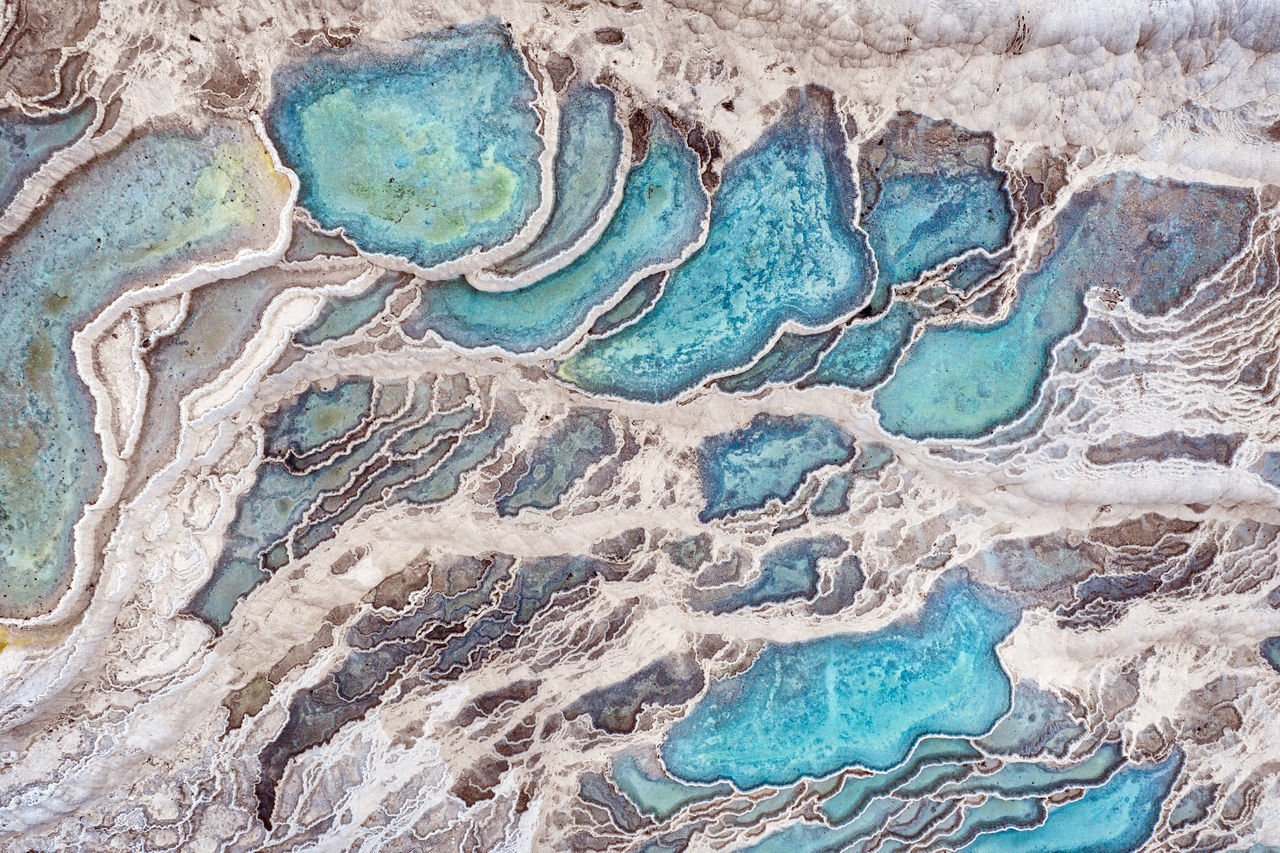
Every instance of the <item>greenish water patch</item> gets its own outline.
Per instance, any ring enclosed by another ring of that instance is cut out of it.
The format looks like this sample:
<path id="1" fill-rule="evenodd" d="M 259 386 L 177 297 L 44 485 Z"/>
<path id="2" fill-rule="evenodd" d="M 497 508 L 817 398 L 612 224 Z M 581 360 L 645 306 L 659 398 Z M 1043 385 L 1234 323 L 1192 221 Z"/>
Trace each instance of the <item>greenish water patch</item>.
<path id="1" fill-rule="evenodd" d="M 572 86 L 560 104 L 559 137 L 554 168 L 555 199 L 549 221 L 532 245 L 496 267 L 495 271 L 508 276 L 533 267 L 567 251 L 586 235 L 602 214 L 614 187 L 623 154 L 624 134 L 616 115 L 616 98 L 610 90 L 597 85 L 580 83 Z"/>
<path id="2" fill-rule="evenodd" d="M 539 208 L 541 196 L 539 117 L 533 106 L 538 92 L 506 27 L 492 18 L 392 43 L 370 43 L 338 50 L 321 49 L 276 72 L 266 125 L 285 163 L 299 175 L 301 203 L 324 229 L 341 228 L 355 244 L 367 251 L 402 257 L 425 269 L 509 242 Z"/>
<path id="3" fill-rule="evenodd" d="M 856 452 L 852 438 L 832 420 L 818 415 L 779 416 L 761 413 L 742 429 L 705 438 L 697 451 L 704 506 L 698 517 L 703 522 L 728 516 L 738 511 L 763 507 L 770 499 L 787 500 L 795 494 L 809 472 L 823 466 L 849 461 Z"/>
<path id="4" fill-rule="evenodd" d="M 612 307 L 599 316 L 589 331 L 590 335 L 601 336 L 607 334 L 637 318 L 653 304 L 661 293 L 667 276 L 665 271 L 646 276 L 638 282 Z"/>
<path id="5" fill-rule="evenodd" d="M 68 111 L 41 117 L 30 117 L 16 110 L 0 111 L 0 211 L 4 210 L 18 193 L 26 179 L 36 172 L 56 151 L 69 145 L 83 134 L 95 116 L 95 104 L 88 101 Z"/>
<path id="6" fill-rule="evenodd" d="M 858 479 L 872 479 L 887 465 L 893 460 L 893 452 L 886 446 L 877 442 L 868 442 L 860 447 L 855 461 L 845 470 L 839 471 L 831 476 L 809 505 L 808 509 L 814 516 L 832 516 L 848 511 L 852 493 Z"/>
<path id="7" fill-rule="evenodd" d="M 1009 762 L 992 774 L 972 777 L 957 785 L 946 788 L 944 792 L 951 795 L 974 793 L 985 793 L 1006 797 L 1021 797 L 1033 795 L 1044 795 L 1072 785 L 1097 785 L 1123 764 L 1123 751 L 1118 743 L 1105 743 L 1087 759 L 1075 765 L 1062 767 L 1033 762 Z"/>
<path id="8" fill-rule="evenodd" d="M 849 471 L 841 471 L 832 476 L 823 486 L 821 490 L 808 507 L 810 512 L 817 516 L 830 516 L 839 514 L 848 510 L 850 497 L 856 479 L 856 475 Z"/>
<path id="9" fill-rule="evenodd" d="M 357 488 L 348 491 L 341 509 L 305 527 L 294 539 L 295 554 L 304 556 L 335 536 L 340 527 L 356 517 L 365 508 L 382 500 L 388 504 L 408 499 L 411 494 L 417 503 L 435 503 L 446 499 L 456 493 L 465 474 L 490 458 L 505 441 L 517 417 L 507 411 L 496 411 L 480 429 L 473 429 L 481 414 L 473 405 L 435 414 L 419 426 L 404 432 L 391 443 L 391 453 L 410 455 L 385 462 L 362 478 Z"/>
<path id="10" fill-rule="evenodd" d="M 780 325 L 789 320 L 810 328 L 826 326 L 860 308 L 871 294 L 873 269 L 867 237 L 853 225 L 857 194 L 845 148 L 845 137 L 829 92 L 814 87 L 792 91 L 786 111 L 752 146 L 727 165 L 712 207 L 706 244 L 669 275 L 664 291 L 650 312 L 607 338 L 591 340 L 559 366 L 559 376 L 587 390 L 651 402 L 670 400 L 711 376 L 748 364 L 773 337 Z"/>
<path id="11" fill-rule="evenodd" d="M 715 683 L 686 717 L 673 724 L 660 748 L 669 772 L 682 779 L 701 783 L 729 779 L 742 788 L 791 784 L 804 776 L 821 777 L 854 765 L 882 771 L 902 763 L 918 739 L 928 734 L 974 737 L 985 732 L 1010 708 L 1011 685 L 996 656 L 994 646 L 1016 626 L 1020 613 L 1007 601 L 957 575 L 949 574 L 937 582 L 920 614 L 870 634 L 837 635 L 807 642 L 769 645 L 745 673 Z"/>
<path id="12" fill-rule="evenodd" d="M 616 450 L 617 444 L 607 410 L 581 407 L 573 410 L 550 429 L 528 456 L 526 472 L 517 479 L 510 493 L 498 498 L 497 507 L 500 516 L 514 516 L 524 508 L 549 509 L 557 505 L 573 483 L 580 479 L 593 464 Z"/>
<path id="13" fill-rule="evenodd" d="M 494 410 L 481 430 L 467 434 L 431 472 L 429 476 L 392 489 L 387 502 L 404 501 L 421 505 L 440 502 L 456 494 L 463 476 L 486 461 L 502 448 L 523 411 L 514 400 L 509 400 Z"/>
<path id="14" fill-rule="evenodd" d="M 983 834 L 1008 829 L 1030 827 L 1040 823 L 1045 815 L 1045 806 L 1038 800 L 1029 798 L 1008 800 L 993 797 L 982 804 L 968 810 L 960 826 L 955 832 L 940 839 L 939 842 L 956 851 Z"/>
<path id="15" fill-rule="evenodd" d="M 1053 348 L 1083 323 L 1085 293 L 1091 288 L 1114 288 L 1140 301 L 1152 294 L 1185 293 L 1239 250 L 1242 222 L 1252 215 L 1251 203 L 1234 189 L 1147 179 L 1126 172 L 1104 178 L 1090 188 L 1077 193 L 1057 217 L 1053 251 L 1037 269 L 1021 277 L 1016 301 L 1007 320 L 992 325 L 962 324 L 929 327 L 912 345 L 890 379 L 876 393 L 874 403 L 885 429 L 914 438 L 975 438 L 1029 411 L 1051 366 Z"/>
<path id="16" fill-rule="evenodd" d="M 338 237 L 325 234 L 312 228 L 305 222 L 295 220 L 290 244 L 283 259 L 287 262 L 309 261 L 321 257 L 354 257 L 357 253 L 350 244 Z"/>
<path id="17" fill-rule="evenodd" d="M 859 839 L 866 838 L 891 821 L 895 814 L 902 810 L 906 805 L 903 801 L 892 798 L 883 797 L 876 799 L 855 819 L 842 826 L 834 828 L 822 823 L 797 823 L 774 832 L 758 843 L 741 849 L 740 853 L 827 853 L 849 849 L 848 845 Z"/>
<path id="18" fill-rule="evenodd" d="M 343 436 L 355 429 L 364 419 L 372 403 L 374 388 L 372 380 L 365 378 L 343 380 L 327 390 L 311 386 L 296 399 L 268 417 L 265 426 L 264 450 L 271 457 L 282 458 L 288 455 L 301 456 Z"/>
<path id="19" fill-rule="evenodd" d="M 991 732 L 975 742 L 980 747 L 990 753 L 1027 757 L 1047 753 L 1057 756 L 1064 756 L 1073 742 L 1086 733 L 1086 729 L 1072 716 L 1070 705 L 1052 693 L 1041 689 L 1032 681 L 1024 679 L 1018 682 L 1014 691 L 1013 709 Z"/>
<path id="20" fill-rule="evenodd" d="M 993 543 L 973 558 L 970 564 L 976 576 L 980 579 L 1012 591 L 1027 592 L 1040 596 L 1070 587 L 1074 583 L 1104 570 L 1106 557 L 1092 543 L 1069 540 L 1063 536 L 1053 534 L 1022 539 L 999 540 Z"/>
<path id="21" fill-rule="evenodd" d="M 1008 829 L 979 837 L 963 849 L 972 853 L 1128 853 L 1141 847 L 1149 837 L 1160 816 L 1160 809 L 1180 768 L 1182 756 L 1175 754 L 1151 767 L 1130 766 L 1116 773 L 1104 785 L 1086 790 L 1082 798 L 1050 810 L 1043 824 L 1031 830 Z"/>
<path id="22" fill-rule="evenodd" d="M 429 329 L 446 339 L 466 347 L 494 345 L 519 353 L 549 348 L 564 340 L 588 318 L 590 312 L 637 278 L 673 264 L 700 233 L 708 202 L 698 174 L 698 159 L 664 119 L 654 122 L 646 158 L 629 172 L 619 208 L 597 242 L 569 266 L 527 287 L 503 294 L 477 290 L 462 280 L 424 284 L 421 304 L 404 324 L 405 333 L 418 339 Z"/>
<path id="23" fill-rule="evenodd" d="M 72 529 L 84 506 L 98 493 L 105 465 L 93 426 L 95 404 L 78 374 L 70 344 L 75 331 L 99 313 L 130 281 L 155 281 L 186 267 L 262 242 L 261 218 L 269 205 L 284 203 L 284 184 L 272 174 L 267 156 L 249 129 L 215 124 L 200 138 L 172 132 L 135 137 L 66 180 L 55 199 L 7 241 L 0 263 L 0 291 L 6 308 L 0 315 L 0 495 L 0 614 L 27 617 L 43 610 L 67 582 L 72 561 Z"/>

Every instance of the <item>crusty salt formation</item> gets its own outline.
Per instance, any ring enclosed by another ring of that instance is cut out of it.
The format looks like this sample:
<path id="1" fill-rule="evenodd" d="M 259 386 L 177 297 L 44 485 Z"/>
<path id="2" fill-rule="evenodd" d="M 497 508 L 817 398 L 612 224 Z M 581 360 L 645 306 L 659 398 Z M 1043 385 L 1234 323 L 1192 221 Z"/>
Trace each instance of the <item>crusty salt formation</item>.
<path id="1" fill-rule="evenodd" d="M 925 13 L 905 4 L 733 3 L 254 3 L 226 9 L 106 1 L 5 17 L 0 148 L 4 435 L 0 447 L 0 847 L 25 850 L 1266 851 L 1279 842 L 1280 472 L 1276 62 L 1271 9 L 1233 6 L 1033 8 L 964 4 Z"/>

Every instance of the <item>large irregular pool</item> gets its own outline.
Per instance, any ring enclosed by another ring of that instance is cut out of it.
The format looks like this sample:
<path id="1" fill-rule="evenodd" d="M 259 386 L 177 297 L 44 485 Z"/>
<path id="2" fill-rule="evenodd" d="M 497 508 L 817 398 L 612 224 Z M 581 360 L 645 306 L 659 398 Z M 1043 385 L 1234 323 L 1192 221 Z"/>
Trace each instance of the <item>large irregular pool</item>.
<path id="1" fill-rule="evenodd" d="M 742 788 L 792 784 L 804 777 L 822 777 L 852 765 L 884 771 L 905 759 L 918 739 L 929 734 L 977 736 L 986 732 L 1011 708 L 1011 684 L 995 653 L 995 646 L 1014 628 L 1020 616 L 1016 607 L 963 578 L 953 576 L 940 581 L 918 615 L 867 635 L 839 635 L 812 641 L 768 646 L 745 673 L 716 683 L 685 717 L 674 723 L 662 745 L 662 756 L 671 775 L 693 782 L 731 781 Z"/>
<path id="2" fill-rule="evenodd" d="M 542 203 L 543 142 L 535 103 L 539 92 L 505 26 L 493 18 L 402 42 L 364 43 L 358 48 L 313 53 L 277 72 L 266 123 L 285 163 L 300 176 L 302 204 L 324 228 L 340 228 L 365 251 L 402 258 L 424 270 L 505 244 L 517 236 Z"/>

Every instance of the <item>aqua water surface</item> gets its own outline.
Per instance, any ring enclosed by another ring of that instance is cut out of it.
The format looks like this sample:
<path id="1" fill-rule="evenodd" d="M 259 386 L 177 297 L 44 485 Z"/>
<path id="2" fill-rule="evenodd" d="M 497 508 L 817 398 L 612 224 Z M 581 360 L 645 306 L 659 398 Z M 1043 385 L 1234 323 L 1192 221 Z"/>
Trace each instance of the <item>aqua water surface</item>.
<path id="1" fill-rule="evenodd" d="M 743 608 L 801 598 L 811 598 L 817 594 L 822 561 L 839 557 L 848 549 L 848 543 L 838 537 L 829 535 L 803 538 L 788 542 L 771 549 L 760 557 L 758 574 L 752 582 L 737 587 L 696 590 L 692 601 L 694 608 L 715 613 L 727 613 Z"/>
<path id="2" fill-rule="evenodd" d="M 870 389 L 885 379 L 903 352 L 922 313 L 918 307 L 906 302 L 895 301 L 887 312 L 868 322 L 851 325 L 843 329 L 835 343 L 821 358 L 815 370 L 802 380 L 801 387 L 816 385 L 839 385 L 855 389 Z"/>
<path id="3" fill-rule="evenodd" d="M 1038 268 L 1019 279 L 1017 299 L 1007 320 L 991 325 L 963 324 L 930 327 L 913 343 L 889 380 L 877 392 L 873 403 L 886 430 L 914 438 L 975 438 L 1029 411 L 1051 366 L 1053 348 L 1083 323 L 1085 291 L 1111 287 L 1128 297 L 1139 309 L 1171 305 L 1188 295 L 1192 287 L 1240 249 L 1255 209 L 1252 194 L 1236 189 L 1149 179 L 1127 173 L 1109 176 L 1075 195 L 1057 217 L 1054 249 Z"/>
<path id="4" fill-rule="evenodd" d="M 666 270 L 642 278 L 615 304 L 599 316 L 589 329 L 589 334 L 599 336 L 605 335 L 634 320 L 651 307 L 661 293 L 667 276 Z"/>
<path id="5" fill-rule="evenodd" d="M 127 283 L 147 277 L 150 282 L 212 257 L 229 258 L 242 247 L 263 241 L 258 225 L 264 213 L 274 220 L 271 206 L 284 204 L 284 180 L 272 173 L 267 155 L 249 129 L 215 124 L 201 138 L 174 131 L 135 137 L 66 181 L 57 197 L 7 242 L 0 263 L 0 289 L 6 308 L 0 315 L 0 435 L 0 493 L 6 496 L 0 523 L 0 613 L 30 616 L 63 587 L 72 558 L 72 528 L 83 508 L 98 492 L 105 464 L 93 429 L 94 403 L 77 372 L 71 349 L 73 332 L 99 313 Z"/>
<path id="6" fill-rule="evenodd" d="M 692 785 L 661 775 L 646 773 L 635 758 L 625 753 L 616 757 L 612 762 L 611 779 L 623 794 L 642 812 L 665 820 L 690 804 L 729 794 L 733 791 L 729 785 L 722 783 L 714 785 Z"/>
<path id="7" fill-rule="evenodd" d="M 480 291 L 461 279 L 423 285 L 422 302 L 404 324 L 405 333 L 417 339 L 428 330 L 464 347 L 495 345 L 512 352 L 524 353 L 554 347 L 584 323 L 595 308 L 638 279 L 676 262 L 686 247 L 699 238 L 708 203 L 698 175 L 698 158 L 664 119 L 657 119 L 650 133 L 647 155 L 627 175 L 623 198 L 611 221 L 595 244 L 568 266 L 535 283 L 512 292 L 499 293 Z"/>
<path id="8" fill-rule="evenodd" d="M 792 91 L 788 108 L 751 147 L 728 164 L 712 204 L 706 244 L 672 272 L 657 303 L 637 321 L 604 338 L 591 340 L 559 365 L 559 376 L 589 391 L 654 402 L 671 399 L 716 374 L 746 365 L 770 342 L 779 326 L 788 320 L 810 328 L 826 326 L 862 307 L 872 292 L 874 269 L 866 236 L 854 226 L 857 194 L 845 148 L 846 140 L 829 92 L 814 87 Z"/>
<path id="9" fill-rule="evenodd" d="M 864 808 L 876 798 L 886 796 L 928 767 L 940 765 L 951 766 L 980 758 L 982 754 L 969 741 L 957 738 L 925 737 L 917 742 L 908 758 L 896 767 L 885 772 L 863 777 L 851 777 L 845 780 L 837 792 L 822 803 L 820 810 L 823 817 L 833 825 L 843 824 L 862 812 Z"/>
<path id="10" fill-rule="evenodd" d="M 809 472 L 825 465 L 847 462 L 856 452 L 852 438 L 832 420 L 818 415 L 779 416 L 763 413 L 755 416 L 747 426 L 735 431 L 709 436 L 698 447 L 698 462 L 704 506 L 698 517 L 703 522 L 728 516 L 739 511 L 763 507 L 770 499 L 787 500 L 795 494 Z"/>
<path id="11" fill-rule="evenodd" d="M 884 771 L 904 761 L 916 741 L 927 734 L 975 736 L 985 732 L 1010 708 L 1011 684 L 995 654 L 995 645 L 1016 626 L 1020 613 L 1010 603 L 955 573 L 939 579 L 919 615 L 870 634 L 837 635 L 807 642 L 769 645 L 745 673 L 715 683 L 685 718 L 672 725 L 660 749 L 668 771 L 679 778 L 699 783 L 728 779 L 743 788 L 790 784 L 805 776 L 820 777 L 853 765 Z"/>
<path id="12" fill-rule="evenodd" d="M 616 449 L 617 441 L 609 422 L 609 413 L 604 409 L 577 407 L 550 427 L 523 461 L 525 468 L 508 492 L 497 499 L 498 515 L 513 516 L 526 508 L 549 509 L 557 505 L 568 490 L 591 466 Z"/>
<path id="13" fill-rule="evenodd" d="M 811 372 L 823 355 L 841 334 L 841 330 L 837 328 L 824 332 L 811 334 L 783 333 L 769 350 L 747 369 L 740 373 L 722 378 L 715 383 L 719 389 L 732 393 L 752 392 L 769 383 L 781 384 L 795 381 Z"/>
<path id="14" fill-rule="evenodd" d="M 1009 829 L 981 836 L 963 849 L 969 853 L 1129 853 L 1143 846 L 1159 819 L 1161 807 L 1181 766 L 1181 757 L 1176 754 L 1150 767 L 1130 766 L 1118 772 L 1103 785 L 1086 790 L 1082 798 L 1050 810 L 1043 824 L 1031 830 Z"/>
<path id="15" fill-rule="evenodd" d="M 882 283 L 890 285 L 911 281 L 942 262 L 976 248 L 995 250 L 1008 240 L 1013 214 L 1004 185 L 1005 175 L 991 166 L 995 140 L 991 135 L 972 133 L 946 121 L 937 121 L 906 112 L 891 119 L 879 137 L 862 146 L 858 163 L 863 199 L 860 224 L 869 236 Z"/>
<path id="16" fill-rule="evenodd" d="M 602 214 L 613 190 L 624 151 L 625 136 L 617 118 L 616 97 L 609 89 L 589 83 L 575 83 L 560 101 L 559 136 L 553 173 L 555 197 L 550 218 L 536 240 L 526 249 L 494 268 L 498 274 L 511 275 L 546 262 L 568 251 L 586 235 Z"/>
<path id="17" fill-rule="evenodd" d="M 299 201 L 325 230 L 339 228 L 362 250 L 402 257 L 426 269 L 504 244 L 517 235 L 539 207 L 542 195 L 540 158 L 544 149 L 536 110 L 537 89 L 506 27 L 493 18 L 400 41 L 316 51 L 276 72 L 266 125 L 285 163 L 297 173 L 301 184 Z"/>
<path id="18" fill-rule="evenodd" d="M 267 421 L 264 440 L 264 449 L 267 455 L 276 457 L 301 456 L 318 449 L 350 433 L 364 420 L 373 403 L 374 387 L 372 380 L 365 378 L 343 380 L 328 390 L 312 386 Z"/>
<path id="19" fill-rule="evenodd" d="M 1259 643 L 1259 652 L 1268 665 L 1280 673 L 1280 636 L 1266 638 Z"/>
<path id="20" fill-rule="evenodd" d="M 294 341 L 303 346 L 315 346 L 325 341 L 341 338 L 353 333 L 368 323 L 383 310 L 389 297 L 399 287 L 407 283 L 408 276 L 396 273 L 384 273 L 361 293 L 349 296 L 337 295 L 328 297 L 314 320 L 294 335 Z"/>
<path id="21" fill-rule="evenodd" d="M 920 307 L 893 300 L 892 289 L 957 256 L 974 250 L 995 249 L 1008 241 L 1013 214 L 1004 185 L 1005 175 L 991 166 L 994 140 L 987 134 L 973 134 L 950 123 L 904 113 L 890 121 L 884 131 L 860 146 L 858 164 L 862 192 L 859 225 L 866 231 L 878 270 L 875 291 L 859 319 L 841 330 L 807 335 L 784 335 L 772 349 L 747 371 L 718 383 L 726 391 L 752 391 L 764 384 L 802 380 L 802 385 L 833 384 L 858 389 L 872 388 L 888 375 L 924 314 Z M 985 255 L 975 254 L 951 275 L 964 289 L 980 283 Z"/>

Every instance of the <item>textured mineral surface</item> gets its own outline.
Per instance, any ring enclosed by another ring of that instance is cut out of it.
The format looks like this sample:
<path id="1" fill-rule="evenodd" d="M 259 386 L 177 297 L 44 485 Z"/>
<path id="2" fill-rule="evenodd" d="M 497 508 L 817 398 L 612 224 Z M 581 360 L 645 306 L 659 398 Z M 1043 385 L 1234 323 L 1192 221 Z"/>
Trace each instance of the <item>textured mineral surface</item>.
<path id="1" fill-rule="evenodd" d="M 0 851 L 914 852 L 1257 853 L 1280 851 L 1280 5 L 1206 0 L 1162 4 L 809 0 L 248 0 L 236 3 L 8 0 L 0 28 Z"/>

